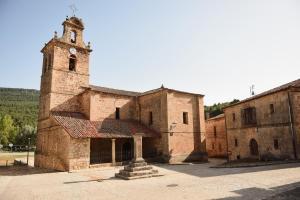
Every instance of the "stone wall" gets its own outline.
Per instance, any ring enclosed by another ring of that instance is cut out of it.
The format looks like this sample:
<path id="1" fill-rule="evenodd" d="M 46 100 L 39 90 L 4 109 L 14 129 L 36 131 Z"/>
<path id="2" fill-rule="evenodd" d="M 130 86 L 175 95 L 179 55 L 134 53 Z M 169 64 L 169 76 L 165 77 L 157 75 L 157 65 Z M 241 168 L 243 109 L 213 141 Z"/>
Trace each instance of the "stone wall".
<path id="1" fill-rule="evenodd" d="M 206 120 L 206 146 L 207 152 L 209 157 L 226 157 L 227 155 L 227 141 L 226 134 L 225 121 L 225 117 L 216 117 L 218 118 L 214 118 Z"/>
<path id="2" fill-rule="evenodd" d="M 139 101 L 138 101 L 140 109 L 139 111 L 140 113 L 140 119 L 141 123 L 159 132 L 161 131 L 161 124 L 162 120 L 165 120 L 162 118 L 161 105 L 161 92 L 157 92 L 159 93 L 156 93 L 139 97 Z M 150 116 L 149 112 L 152 112 L 152 119 L 153 123 L 151 124 L 149 124 Z"/>
<path id="3" fill-rule="evenodd" d="M 204 136 L 205 128 L 203 106 L 203 98 L 195 95 L 186 94 L 175 92 L 169 92 L 167 99 L 168 125 L 177 124 L 173 130 L 169 130 L 169 150 L 170 162 L 178 162 L 192 160 L 196 159 L 201 160 L 205 157 L 205 134 Z M 188 112 L 188 123 L 186 124 L 183 123 L 183 112 Z"/>
<path id="4" fill-rule="evenodd" d="M 90 138 L 82 138 L 78 139 L 70 137 L 69 152 L 69 171 L 83 169 L 89 168 L 90 162 Z"/>
<path id="5" fill-rule="evenodd" d="M 296 149 L 298 160 L 300 157 L 300 90 L 298 89 L 294 89 L 290 91 L 290 95 L 292 112 L 291 115 L 292 113 L 293 120 L 292 118 L 293 123 L 293 127 L 295 136 L 296 145 Z"/>
<path id="6" fill-rule="evenodd" d="M 53 169 L 61 171 L 65 171 L 69 170 L 69 149 L 70 137 L 68 133 L 66 133 L 64 129 L 56 124 L 53 120 L 45 120 L 40 126 L 38 131 L 37 138 L 37 143 L 35 155 L 35 166 L 49 169 Z"/>
<path id="7" fill-rule="evenodd" d="M 151 141 L 151 143 L 156 149 L 158 155 L 163 155 L 167 156 L 169 155 L 168 146 L 168 140 L 167 127 L 166 129 L 167 124 L 166 109 L 167 111 L 166 104 L 166 93 L 163 91 L 159 92 L 145 95 L 138 98 L 137 110 L 138 118 L 142 124 L 143 124 L 155 130 L 159 133 L 161 134 L 161 138 Z M 149 123 L 149 113 L 152 112 L 152 114 L 153 122 L 151 126 Z M 149 143 L 144 143 L 145 145 L 149 145 Z"/>
<path id="8" fill-rule="evenodd" d="M 119 107 L 120 109 L 120 119 L 135 119 L 136 117 L 135 101 L 135 97 L 123 96 L 119 95 L 109 94 L 98 92 L 91 92 L 90 101 L 90 120 L 95 121 L 102 120 L 106 118 L 113 118 L 114 120 L 115 116 L 116 108 Z"/>
<path id="9" fill-rule="evenodd" d="M 251 100 L 225 109 L 225 114 L 227 130 L 228 149 L 231 154 L 229 157 L 231 161 L 239 158 L 258 158 L 263 159 L 267 157 L 268 159 L 285 158 L 293 158 L 293 152 L 292 137 L 289 120 L 288 92 L 282 91 L 272 94 Z M 241 110 L 250 107 L 256 107 L 256 115 L 257 123 L 253 125 L 243 125 Z M 259 156 L 254 156 L 250 154 L 250 139 L 255 139 L 258 144 Z M 270 104 L 274 104 L 274 113 L 271 113 Z M 275 140 L 278 140 L 279 148 L 275 149 Z M 234 121 L 233 114 L 235 112 L 235 119 Z M 238 145 L 236 146 L 235 140 L 237 140 Z"/>

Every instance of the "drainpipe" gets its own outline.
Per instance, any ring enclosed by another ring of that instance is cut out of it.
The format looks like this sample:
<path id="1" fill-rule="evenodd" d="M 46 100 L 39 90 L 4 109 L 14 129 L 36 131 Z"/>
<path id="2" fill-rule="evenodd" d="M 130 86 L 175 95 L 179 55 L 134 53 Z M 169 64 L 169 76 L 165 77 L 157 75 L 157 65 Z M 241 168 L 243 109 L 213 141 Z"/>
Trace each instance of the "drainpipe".
<path id="1" fill-rule="evenodd" d="M 292 140 L 294 155 L 295 159 L 298 159 L 297 155 L 296 146 L 296 141 L 294 129 L 293 118 L 293 116 L 291 104 L 290 91 L 288 91 L 288 102 L 289 116 L 289 120 L 290 128 L 292 136 Z"/>

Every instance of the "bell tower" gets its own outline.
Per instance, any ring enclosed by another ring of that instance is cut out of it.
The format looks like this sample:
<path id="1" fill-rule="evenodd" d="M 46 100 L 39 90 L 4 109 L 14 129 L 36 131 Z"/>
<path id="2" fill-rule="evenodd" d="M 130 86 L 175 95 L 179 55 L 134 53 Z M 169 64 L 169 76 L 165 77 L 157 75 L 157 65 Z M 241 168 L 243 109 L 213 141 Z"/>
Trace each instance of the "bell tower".
<path id="1" fill-rule="evenodd" d="M 40 90 L 40 100 L 39 121 L 49 118 L 50 111 L 54 110 L 76 112 L 80 111 L 80 105 L 78 100 L 78 96 L 84 89 L 84 87 L 89 87 L 89 55 L 92 50 L 90 48 L 90 44 L 86 45 L 83 40 L 83 34 L 84 26 L 82 20 L 74 16 L 70 18 L 67 17 L 63 24 L 63 33 L 61 37 L 58 37 L 56 31 L 53 38 L 45 45 L 41 51 L 43 54 L 43 65 Z"/>

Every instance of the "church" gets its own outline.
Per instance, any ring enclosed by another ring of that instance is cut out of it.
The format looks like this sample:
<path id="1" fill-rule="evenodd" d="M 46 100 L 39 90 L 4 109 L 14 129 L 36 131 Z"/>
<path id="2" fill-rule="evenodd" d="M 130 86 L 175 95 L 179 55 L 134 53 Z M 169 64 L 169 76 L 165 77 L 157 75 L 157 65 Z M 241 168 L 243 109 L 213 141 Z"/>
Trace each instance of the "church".
<path id="1" fill-rule="evenodd" d="M 86 44 L 83 39 L 84 24 L 81 19 L 74 16 L 63 21 L 63 33 L 60 38 L 55 31 L 54 37 L 42 48 L 43 62 L 40 90 L 37 143 L 35 155 L 35 166 L 62 171 L 69 171 L 94 167 L 122 165 L 128 163 L 133 157 L 133 137 L 139 134 L 142 138 L 142 143 L 139 147 L 143 157 L 147 161 L 171 163 L 190 161 L 207 161 L 205 142 L 205 123 L 203 99 L 204 95 L 175 90 L 163 86 L 146 92 L 135 92 L 90 85 L 89 80 L 89 57 L 92 51 L 90 43 Z"/>

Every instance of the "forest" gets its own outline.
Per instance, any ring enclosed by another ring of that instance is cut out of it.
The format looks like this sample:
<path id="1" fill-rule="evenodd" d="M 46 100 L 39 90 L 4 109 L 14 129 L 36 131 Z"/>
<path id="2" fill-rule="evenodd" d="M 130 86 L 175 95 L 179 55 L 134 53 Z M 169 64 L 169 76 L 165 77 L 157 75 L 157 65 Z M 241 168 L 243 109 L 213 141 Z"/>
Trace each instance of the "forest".
<path id="1" fill-rule="evenodd" d="M 39 90 L 26 89 L 4 88 L 0 88 L 0 144 L 5 145 L 9 143 L 20 145 L 27 144 L 29 136 L 34 144 L 35 142 L 37 127 L 38 104 L 39 98 Z"/>

